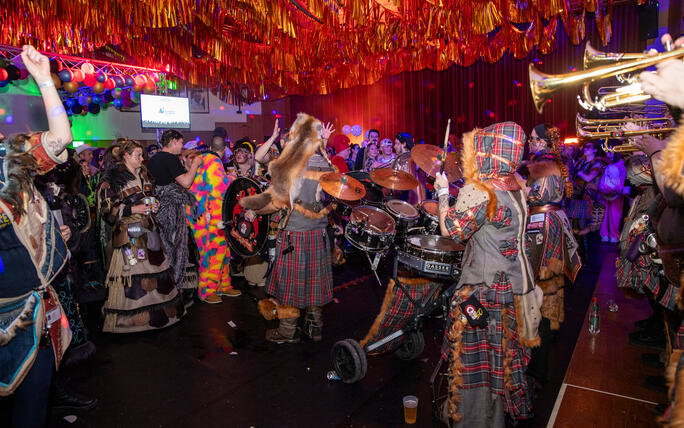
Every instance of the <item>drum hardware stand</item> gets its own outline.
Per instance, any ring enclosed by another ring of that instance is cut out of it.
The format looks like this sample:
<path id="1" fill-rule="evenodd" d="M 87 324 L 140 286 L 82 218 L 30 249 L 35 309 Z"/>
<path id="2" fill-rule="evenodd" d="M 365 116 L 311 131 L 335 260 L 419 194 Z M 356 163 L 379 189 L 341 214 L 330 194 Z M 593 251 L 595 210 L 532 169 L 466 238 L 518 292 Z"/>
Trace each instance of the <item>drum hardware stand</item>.
<path id="1" fill-rule="evenodd" d="M 382 283 L 377 272 L 377 269 L 379 262 L 382 257 L 382 252 L 376 252 L 374 258 L 371 260 L 369 253 L 367 250 L 363 250 L 371 266 L 371 269 L 380 287 L 381 285 L 382 287 Z"/>

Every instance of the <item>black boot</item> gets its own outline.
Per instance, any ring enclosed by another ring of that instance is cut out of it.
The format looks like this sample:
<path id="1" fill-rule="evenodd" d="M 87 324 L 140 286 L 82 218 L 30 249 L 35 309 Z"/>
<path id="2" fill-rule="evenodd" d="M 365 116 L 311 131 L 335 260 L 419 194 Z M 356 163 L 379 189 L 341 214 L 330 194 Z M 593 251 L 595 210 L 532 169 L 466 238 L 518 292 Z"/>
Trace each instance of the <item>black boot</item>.
<path id="1" fill-rule="evenodd" d="M 322 319 L 322 306 L 308 306 L 306 309 L 305 321 L 304 326 L 304 334 L 314 341 L 314 342 L 318 342 L 322 341 L 322 328 L 323 324 Z"/>
<path id="2" fill-rule="evenodd" d="M 90 399 L 72 393 L 67 390 L 64 382 L 58 373 L 54 378 L 51 387 L 50 410 L 53 414 L 62 415 L 90 411 L 97 405 L 97 399 Z"/>

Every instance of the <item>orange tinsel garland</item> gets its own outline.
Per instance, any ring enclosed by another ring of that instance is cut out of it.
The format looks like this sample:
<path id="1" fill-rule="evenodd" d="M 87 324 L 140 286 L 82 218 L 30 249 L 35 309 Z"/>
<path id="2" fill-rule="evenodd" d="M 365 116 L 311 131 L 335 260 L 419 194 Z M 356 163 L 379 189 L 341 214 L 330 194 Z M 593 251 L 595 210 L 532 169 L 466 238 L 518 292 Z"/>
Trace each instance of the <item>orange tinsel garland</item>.
<path id="1" fill-rule="evenodd" d="M 281 95 L 326 93 L 361 84 L 372 84 L 384 76 L 428 67 L 440 71 L 454 64 L 467 66 L 480 58 L 496 63 L 507 50 L 518 59 L 528 55 L 535 46 L 545 54 L 554 48 L 558 16 L 573 43 L 578 44 L 585 36 L 585 11 L 593 12 L 603 43 L 607 43 L 611 36 L 612 0 L 584 0 L 582 7 L 572 11 L 570 0 L 559 0 L 518 2 L 511 0 L 450 0 L 430 1 L 408 0 L 375 1 L 361 0 L 222 0 L 182 0 L 171 2 L 160 0 L 100 0 L 95 8 L 73 0 L 9 0 L 0 11 L 0 20 L 3 24 L 0 43 L 18 46 L 27 43 L 58 53 L 86 56 L 102 47 L 113 46 L 126 53 L 131 64 L 166 70 L 196 85 L 212 87 L 223 99 L 234 93 L 251 101 L 273 88 Z M 249 91 L 242 95 L 243 84 Z"/>

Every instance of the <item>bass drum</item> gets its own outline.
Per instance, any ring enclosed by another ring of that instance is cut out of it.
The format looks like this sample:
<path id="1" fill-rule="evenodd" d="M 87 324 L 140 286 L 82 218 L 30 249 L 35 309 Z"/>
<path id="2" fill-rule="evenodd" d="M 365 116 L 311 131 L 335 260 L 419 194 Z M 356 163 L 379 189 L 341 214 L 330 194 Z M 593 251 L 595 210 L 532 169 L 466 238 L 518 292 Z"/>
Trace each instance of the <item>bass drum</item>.
<path id="1" fill-rule="evenodd" d="M 72 211 L 75 227 L 82 233 L 84 233 L 90 229 L 91 225 L 91 219 L 89 203 L 86 197 L 80 193 L 75 194 L 68 194 L 63 197 L 63 201 Z"/>
<path id="2" fill-rule="evenodd" d="M 269 216 L 256 216 L 255 221 L 249 222 L 244 218 L 245 210 L 239 203 L 241 198 L 258 194 L 263 191 L 262 185 L 253 179 L 245 177 L 235 179 L 228 188 L 223 198 L 222 217 L 225 228 L 225 236 L 232 250 L 242 257 L 249 257 L 259 254 L 266 243 L 269 233 Z"/>

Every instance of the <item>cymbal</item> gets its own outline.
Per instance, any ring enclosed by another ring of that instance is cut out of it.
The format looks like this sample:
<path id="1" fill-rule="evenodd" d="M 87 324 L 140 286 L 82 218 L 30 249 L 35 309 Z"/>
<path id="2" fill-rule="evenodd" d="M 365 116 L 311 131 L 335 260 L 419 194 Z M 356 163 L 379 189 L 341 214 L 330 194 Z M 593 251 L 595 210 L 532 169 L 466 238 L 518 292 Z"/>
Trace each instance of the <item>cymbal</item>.
<path id="1" fill-rule="evenodd" d="M 341 173 L 333 172 L 329 172 L 322 175 L 319 180 L 320 185 L 325 192 L 338 199 L 349 201 L 356 201 L 362 199 L 366 193 L 365 187 L 357 180 Z"/>
<path id="2" fill-rule="evenodd" d="M 434 145 L 427 144 L 415 145 L 411 152 L 411 158 L 418 167 L 431 177 L 435 177 L 436 173 L 440 171 L 442 162 L 440 160 L 444 150 Z M 447 175 L 449 182 L 453 182 L 462 177 L 462 171 L 459 162 L 457 153 L 453 152 L 447 154 L 444 171 Z"/>
<path id="3" fill-rule="evenodd" d="M 394 190 L 404 191 L 413 189 L 419 185 L 418 180 L 410 174 L 403 171 L 390 168 L 385 168 L 381 169 L 376 169 L 371 172 L 370 175 L 371 180 L 382 187 Z"/>

